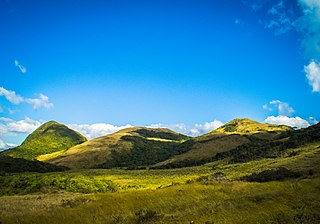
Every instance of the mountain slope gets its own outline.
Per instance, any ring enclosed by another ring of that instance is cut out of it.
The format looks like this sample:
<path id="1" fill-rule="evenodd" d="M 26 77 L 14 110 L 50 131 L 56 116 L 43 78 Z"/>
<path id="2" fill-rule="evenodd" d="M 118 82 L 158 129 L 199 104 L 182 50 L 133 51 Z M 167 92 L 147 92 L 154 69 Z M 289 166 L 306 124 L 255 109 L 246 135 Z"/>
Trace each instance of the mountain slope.
<path id="1" fill-rule="evenodd" d="M 187 152 L 179 155 L 176 155 L 151 167 L 156 169 L 163 168 L 172 168 L 189 166 L 193 166 L 212 161 L 215 156 L 219 153 L 227 152 L 240 146 L 260 139 L 264 139 L 267 141 L 274 138 L 284 132 L 292 130 L 292 128 L 286 126 L 280 125 L 261 124 L 261 123 L 247 119 L 236 119 L 207 134 L 195 138 L 194 142 Z"/>
<path id="2" fill-rule="evenodd" d="M 70 129 L 66 126 L 54 121 L 51 121 L 46 123 L 41 126 L 28 136 L 24 142 L 20 146 L 4 151 L 3 154 L 17 158 L 34 159 L 38 156 L 41 155 L 56 152 L 61 150 L 65 150 L 71 147 L 84 142 L 88 140 L 79 133 L 75 131 Z"/>
<path id="3" fill-rule="evenodd" d="M 189 137 L 179 134 L 168 129 L 161 128 L 157 129 L 137 127 L 132 128 L 127 128 L 112 134 L 94 139 L 73 147 L 67 150 L 61 151 L 55 155 L 45 155 L 38 158 L 41 160 L 46 161 L 54 164 L 66 166 L 72 168 L 90 168 L 97 167 L 101 168 L 124 167 L 129 167 L 136 168 L 140 166 L 150 165 L 167 159 L 174 155 L 181 153 L 185 149 L 180 147 L 181 143 L 189 139 Z"/>
<path id="4" fill-rule="evenodd" d="M 246 162 L 258 159 L 265 158 L 275 158 L 280 157 L 286 154 L 288 150 L 298 148 L 310 144 L 320 142 L 320 123 L 303 129 L 292 131 L 284 132 L 276 138 L 271 140 L 257 139 L 247 144 L 242 145 L 227 152 L 223 152 L 219 153 L 215 156 L 214 160 L 228 159 L 229 163 L 233 163 Z"/>

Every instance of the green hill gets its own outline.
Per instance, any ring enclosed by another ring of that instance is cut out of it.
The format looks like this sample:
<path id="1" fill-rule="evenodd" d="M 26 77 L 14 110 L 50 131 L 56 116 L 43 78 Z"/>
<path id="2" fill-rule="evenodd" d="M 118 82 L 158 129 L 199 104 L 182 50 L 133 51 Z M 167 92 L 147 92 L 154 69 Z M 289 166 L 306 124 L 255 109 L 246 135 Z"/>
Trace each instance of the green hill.
<path id="1" fill-rule="evenodd" d="M 18 147 L 3 151 L 3 154 L 17 158 L 34 159 L 38 156 L 45 154 L 56 152 L 61 150 L 65 150 L 71 147 L 84 142 L 88 140 L 79 133 L 74 131 L 70 129 L 66 126 L 54 121 L 51 121 L 46 123 L 41 126 L 28 136 L 22 144 Z"/>
<path id="2" fill-rule="evenodd" d="M 144 166 L 154 164 L 167 159 L 174 155 L 184 152 L 185 148 L 181 147 L 182 143 L 191 138 L 164 128 L 155 129 L 149 128 L 136 127 L 134 128 L 128 128 L 106 136 L 100 137 L 73 147 L 67 150 L 63 150 L 59 152 L 38 157 L 39 160 L 46 161 L 54 164 L 66 166 L 72 168 L 98 168 L 127 167 L 135 169 Z"/>
<path id="3" fill-rule="evenodd" d="M 227 152 L 245 144 L 263 139 L 267 141 L 274 138 L 284 132 L 293 130 L 290 127 L 282 125 L 276 125 L 264 124 L 248 119 L 236 119 L 207 134 L 198 137 L 194 139 L 193 143 L 185 153 L 178 155 L 176 155 L 151 167 L 156 169 L 165 168 L 174 168 L 198 165 L 213 161 L 213 159 L 218 153 Z"/>

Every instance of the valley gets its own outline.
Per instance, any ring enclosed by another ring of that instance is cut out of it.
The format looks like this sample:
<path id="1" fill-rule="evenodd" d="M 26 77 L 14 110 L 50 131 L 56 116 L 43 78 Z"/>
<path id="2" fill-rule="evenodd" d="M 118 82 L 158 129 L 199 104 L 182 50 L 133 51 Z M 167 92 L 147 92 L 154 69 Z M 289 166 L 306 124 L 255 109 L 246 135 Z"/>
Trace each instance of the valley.
<path id="1" fill-rule="evenodd" d="M 207 223 L 320 223 L 320 128 L 319 124 L 304 129 L 294 130 L 286 126 L 267 125 L 246 119 L 236 119 L 214 131 L 199 137 L 193 138 L 179 134 L 168 129 L 153 129 L 140 127 L 125 129 L 110 135 L 91 140 L 63 149 L 59 148 L 37 156 L 37 160 L 30 160 L 29 152 L 34 156 L 34 150 L 26 148 L 24 153 L 12 154 L 18 149 L 10 149 L 0 154 L 1 175 L 0 180 L 0 223 Z M 69 136 L 59 135 L 64 138 Z"/>

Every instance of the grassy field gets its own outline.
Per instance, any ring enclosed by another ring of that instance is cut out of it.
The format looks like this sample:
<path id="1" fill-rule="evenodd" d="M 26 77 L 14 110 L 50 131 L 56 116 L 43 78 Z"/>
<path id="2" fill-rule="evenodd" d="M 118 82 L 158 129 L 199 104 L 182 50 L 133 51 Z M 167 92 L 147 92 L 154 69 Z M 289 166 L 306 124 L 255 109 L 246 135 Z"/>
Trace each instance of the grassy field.
<path id="1" fill-rule="evenodd" d="M 1 196 L 0 211 L 1 223 L 193 223 L 237 223 L 319 223 L 320 217 L 320 182 L 319 178 L 308 179 L 264 183 L 230 182 L 226 181 L 203 184 L 196 183 L 175 185 L 171 187 L 155 190 L 133 191 L 97 194 L 73 194 L 69 193 L 51 194 L 39 194 L 19 196 Z"/>
<path id="2" fill-rule="evenodd" d="M 12 174 L 1 177 L 0 181 L 6 181 L 29 178 L 26 186 L 22 185 L 18 186 L 20 191 L 4 194 L 0 198 L 0 223 L 149 223 L 282 223 L 320 223 L 320 166 L 318 162 L 320 158 L 320 143 L 315 143 L 300 148 L 289 150 L 283 157 L 275 158 L 266 158 L 245 163 L 228 164 L 225 160 L 209 163 L 202 166 L 163 170 L 144 170 L 104 169 L 81 170 L 62 172 L 38 174 Z M 302 174 L 299 178 L 261 183 L 241 181 L 243 177 L 266 170 L 279 168 L 283 167 Z M 9 184 L 8 192 L 16 188 Z M 30 191 L 22 191 L 23 187 Z M 30 188 L 29 184 L 37 187 Z M 104 190 L 98 190 L 104 186 Z M 33 193 L 32 189 L 36 189 Z"/>

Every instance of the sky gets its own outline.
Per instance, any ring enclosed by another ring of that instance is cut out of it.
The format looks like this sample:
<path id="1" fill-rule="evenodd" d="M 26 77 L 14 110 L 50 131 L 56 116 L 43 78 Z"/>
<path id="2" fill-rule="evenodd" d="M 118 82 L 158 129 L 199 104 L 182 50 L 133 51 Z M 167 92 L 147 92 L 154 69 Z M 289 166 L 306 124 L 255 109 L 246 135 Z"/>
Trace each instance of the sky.
<path id="1" fill-rule="evenodd" d="M 46 121 L 56 120 L 80 132 L 90 139 L 111 133 L 123 128 L 133 126 L 167 127 L 184 134 L 195 136 L 208 132 L 236 118 L 249 118 L 264 123 L 283 124 L 301 128 L 317 123 L 320 117 L 320 0 L 235 0 L 215 1 L 195 0 L 175 1 L 157 0 L 153 1 L 63 0 L 0 0 L 0 148 L 12 147 L 21 143 L 26 136 Z"/>

